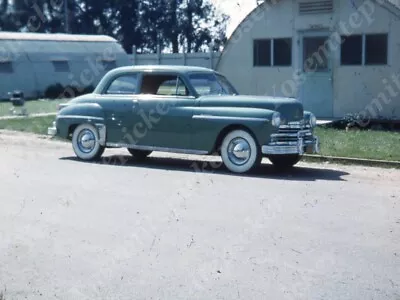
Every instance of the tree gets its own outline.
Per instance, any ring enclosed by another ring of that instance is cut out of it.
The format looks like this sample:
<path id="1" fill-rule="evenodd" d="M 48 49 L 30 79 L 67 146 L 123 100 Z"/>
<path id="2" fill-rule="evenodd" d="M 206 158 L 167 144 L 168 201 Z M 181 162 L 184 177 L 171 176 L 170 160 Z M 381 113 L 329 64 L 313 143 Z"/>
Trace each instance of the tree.
<path id="1" fill-rule="evenodd" d="M 188 52 L 202 51 L 211 41 L 215 44 L 217 50 L 226 40 L 226 25 L 228 17 L 218 12 L 210 0 L 12 0 L 10 9 L 9 0 L 0 0 L 0 30 L 42 32 L 65 32 L 65 28 L 69 27 L 69 33 L 88 34 L 104 34 L 112 36 L 119 40 L 127 52 L 131 54 L 132 46 L 136 46 L 141 52 L 154 52 L 159 45 L 163 49 L 169 49 L 175 53 L 184 50 Z M 69 19 L 65 19 L 65 4 L 67 5 Z"/>
<path id="2" fill-rule="evenodd" d="M 147 43 L 147 48 L 154 51 L 159 44 L 162 48 L 169 48 L 174 54 L 180 51 L 192 52 L 199 51 L 205 48 L 210 42 L 214 42 L 217 48 L 226 41 L 226 25 L 229 18 L 225 15 L 219 13 L 211 2 L 207 0 L 154 0 L 152 1 L 143 1 L 142 10 L 141 27 Z"/>
<path id="3" fill-rule="evenodd" d="M 226 28 L 229 17 L 218 12 L 213 4 L 206 0 L 186 0 L 186 2 L 183 6 L 181 11 L 182 25 L 182 30 L 181 43 L 185 45 L 187 52 L 196 52 L 200 51 L 210 43 L 214 43 L 219 48 L 226 40 Z"/>
<path id="4" fill-rule="evenodd" d="M 7 30 L 8 26 L 9 28 L 10 17 L 8 13 L 8 0 L 0 0 L 0 30 Z"/>
<path id="5" fill-rule="evenodd" d="M 140 46 L 143 42 L 143 37 L 139 22 L 140 15 L 139 6 L 139 0 L 114 0 L 114 7 L 111 16 L 115 22 L 116 26 L 114 30 L 114 35 L 121 41 L 122 45 L 127 52 L 130 53 L 132 52 L 132 46 Z"/>
<path id="6" fill-rule="evenodd" d="M 179 39 L 178 39 L 181 28 L 178 18 L 178 8 L 182 0 L 155 0 L 151 1 L 143 1 L 141 4 L 141 13 L 140 24 L 143 31 L 144 39 L 146 42 L 144 51 L 155 51 L 158 45 L 162 48 L 167 48 L 172 47 L 172 51 L 175 53 L 179 51 Z"/>

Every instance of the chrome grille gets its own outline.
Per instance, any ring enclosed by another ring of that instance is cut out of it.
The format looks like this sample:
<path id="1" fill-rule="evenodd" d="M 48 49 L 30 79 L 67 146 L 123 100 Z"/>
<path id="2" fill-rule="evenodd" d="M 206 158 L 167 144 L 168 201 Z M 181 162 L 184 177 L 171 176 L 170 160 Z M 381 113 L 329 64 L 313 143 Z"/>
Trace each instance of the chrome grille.
<path id="1" fill-rule="evenodd" d="M 305 140 L 311 140 L 313 137 L 312 129 L 310 125 L 305 125 L 304 122 L 292 122 L 285 125 L 281 125 L 277 134 L 272 135 L 272 142 L 279 144 L 296 143 L 301 137 Z"/>

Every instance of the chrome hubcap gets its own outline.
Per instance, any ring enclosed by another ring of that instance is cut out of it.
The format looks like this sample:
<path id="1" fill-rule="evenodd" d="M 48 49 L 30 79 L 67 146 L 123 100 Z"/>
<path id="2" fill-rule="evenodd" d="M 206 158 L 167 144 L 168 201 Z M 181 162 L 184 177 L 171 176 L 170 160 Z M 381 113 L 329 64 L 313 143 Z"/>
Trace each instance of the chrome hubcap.
<path id="1" fill-rule="evenodd" d="M 236 165 L 242 165 L 246 164 L 249 160 L 251 156 L 251 149 L 249 144 L 246 139 L 240 138 L 236 138 L 231 141 L 228 146 L 228 154 L 230 161 Z"/>
<path id="2" fill-rule="evenodd" d="M 96 143 L 96 138 L 94 134 L 91 130 L 86 129 L 82 131 L 81 131 L 78 137 L 78 146 L 81 151 L 85 153 L 89 153 L 92 152 L 95 147 Z"/>

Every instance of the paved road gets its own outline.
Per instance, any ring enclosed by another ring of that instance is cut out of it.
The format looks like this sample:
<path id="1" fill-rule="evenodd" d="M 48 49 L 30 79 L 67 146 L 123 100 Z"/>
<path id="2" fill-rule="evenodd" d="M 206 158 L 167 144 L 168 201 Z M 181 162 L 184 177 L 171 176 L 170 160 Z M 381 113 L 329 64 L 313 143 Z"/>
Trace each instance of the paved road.
<path id="1" fill-rule="evenodd" d="M 276 173 L 266 161 L 258 171 L 248 176 L 234 176 L 222 170 L 212 169 L 219 160 L 199 157 L 181 157 L 169 155 L 154 155 L 146 164 L 135 163 L 126 156 L 121 159 L 116 154 L 125 154 L 124 149 L 105 152 L 111 164 L 95 164 L 79 162 L 72 158 L 70 145 L 26 135 L 0 132 L 0 205 L 0 288 L 8 299 L 286 299 L 400 299 L 400 171 L 370 168 L 327 165 L 303 164 L 289 173 Z"/>

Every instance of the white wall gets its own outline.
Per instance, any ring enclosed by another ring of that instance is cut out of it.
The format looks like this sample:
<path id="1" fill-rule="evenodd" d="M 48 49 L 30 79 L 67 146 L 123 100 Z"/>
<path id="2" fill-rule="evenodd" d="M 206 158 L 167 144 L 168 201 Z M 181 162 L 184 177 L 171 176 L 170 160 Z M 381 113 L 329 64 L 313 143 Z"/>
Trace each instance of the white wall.
<path id="1" fill-rule="evenodd" d="M 196 66 L 208 68 L 215 69 L 221 55 L 221 53 L 217 52 L 203 52 L 199 53 L 170 53 L 148 54 L 133 54 L 131 57 L 131 61 L 133 65 L 177 65 Z"/>
<path id="2" fill-rule="evenodd" d="M 384 66 L 341 66 L 339 62 L 339 55 L 337 55 L 336 66 L 334 74 L 334 113 L 336 117 L 340 117 L 347 113 L 363 113 L 370 110 L 371 104 L 378 95 L 385 90 L 385 85 L 381 80 L 390 78 L 396 73 L 400 75 L 400 17 L 394 15 L 381 6 L 376 5 L 376 9 L 373 15 L 374 21 L 370 23 L 365 19 L 361 27 L 354 29 L 354 33 L 389 33 L 388 40 L 388 65 Z M 376 116 L 394 117 L 400 118 L 400 87 L 396 87 L 396 91 L 399 95 L 391 100 L 388 104 L 381 101 L 382 109 L 373 109 Z M 349 21 L 350 15 L 354 11 L 347 6 L 343 2 L 340 11 L 340 19 Z M 390 95 L 386 91 L 385 95 Z M 396 86 L 392 83 L 391 85 Z"/>
<path id="3" fill-rule="evenodd" d="M 257 8 L 239 27 L 234 33 L 232 37 L 224 51 L 217 68 L 222 73 L 227 74 L 228 77 L 242 94 L 251 94 L 256 93 L 260 95 L 272 95 L 283 96 L 282 85 L 286 80 L 291 78 L 294 71 L 294 67 L 253 67 L 253 40 L 265 38 L 289 38 L 293 36 L 294 24 L 294 14 L 292 1 L 282 1 L 269 9 L 262 5 Z M 295 57 L 293 57 L 293 63 L 295 63 Z M 295 95 L 285 95 L 289 97 Z M 241 70 L 239 72 L 233 70 Z"/>
<path id="4" fill-rule="evenodd" d="M 225 73 L 241 93 L 248 94 L 287 96 L 298 97 L 299 88 L 290 93 L 290 89 L 285 89 L 285 82 L 294 80 L 293 74 L 301 66 L 299 32 L 321 28 L 333 33 L 339 29 L 339 21 L 352 25 L 354 20 L 349 17 L 356 11 L 349 0 L 342 0 L 334 1 L 334 14 L 298 16 L 298 0 L 284 0 L 272 5 L 263 5 L 256 9 L 238 28 L 225 49 L 217 67 L 218 71 Z M 348 113 L 358 113 L 370 110 L 370 104 L 384 88 L 381 78 L 390 78 L 395 72 L 400 73 L 400 18 L 379 5 L 375 3 L 372 11 L 370 6 L 365 8 L 372 15 L 368 18 L 361 14 L 363 20 L 359 27 L 355 26 L 352 30 L 355 33 L 389 33 L 389 57 L 387 66 L 359 66 L 353 67 L 340 65 L 340 47 L 332 54 L 334 101 L 334 117 L 342 117 Z M 283 38 L 285 37 L 293 37 L 293 52 L 292 67 L 253 67 L 253 40 L 260 38 Z M 394 115 L 400 118 L 400 95 L 383 104 L 382 108 L 375 112 L 376 115 L 390 117 Z M 361 5 L 362 0 L 353 0 L 357 5 Z M 399 95 L 400 87 L 396 87 Z"/>

